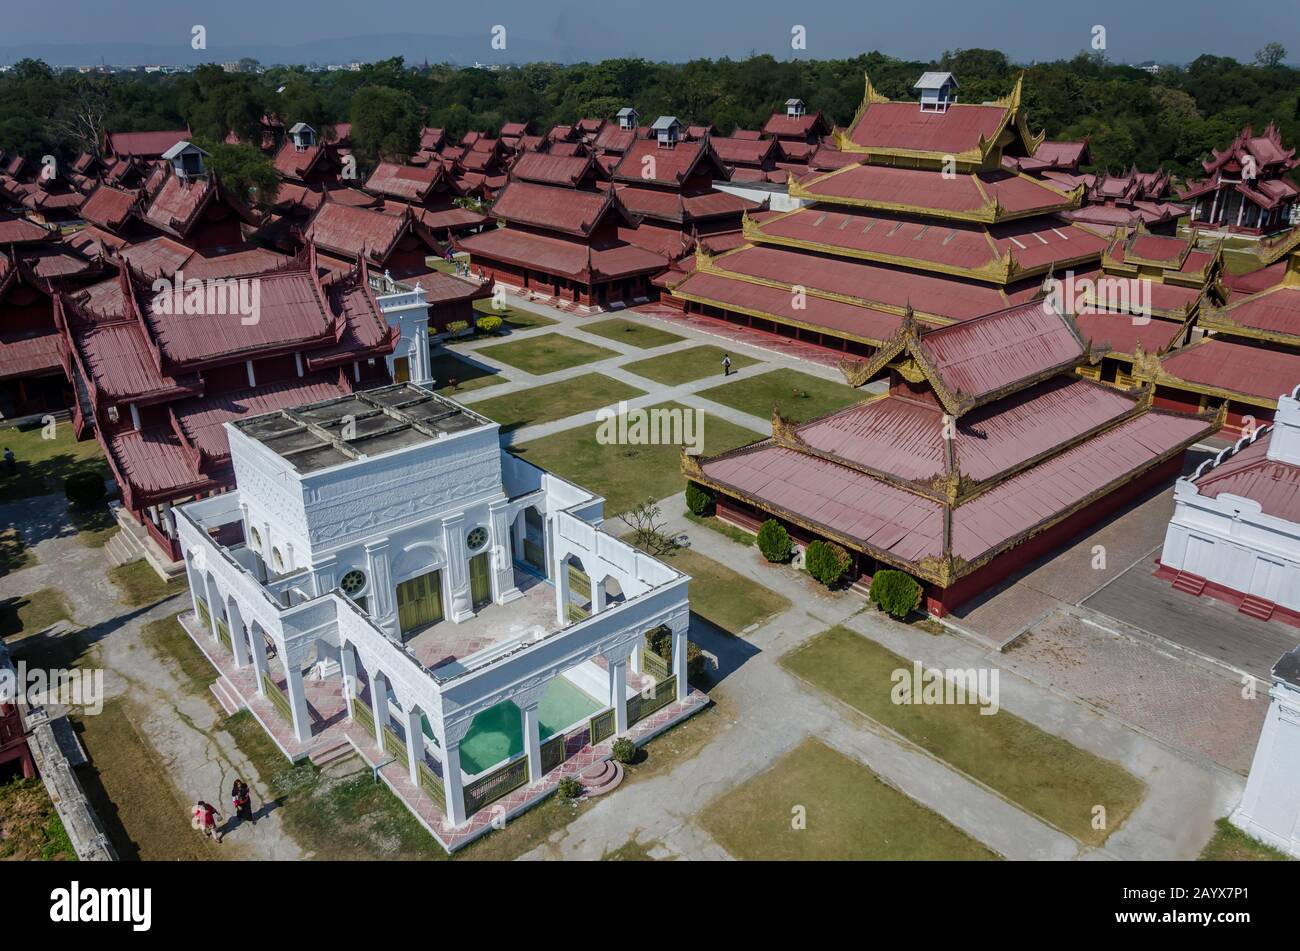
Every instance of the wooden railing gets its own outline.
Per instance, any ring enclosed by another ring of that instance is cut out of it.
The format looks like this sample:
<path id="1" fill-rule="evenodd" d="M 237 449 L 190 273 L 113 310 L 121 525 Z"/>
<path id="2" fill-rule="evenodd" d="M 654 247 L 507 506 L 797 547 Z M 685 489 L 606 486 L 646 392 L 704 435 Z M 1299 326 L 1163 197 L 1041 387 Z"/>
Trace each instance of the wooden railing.
<path id="1" fill-rule="evenodd" d="M 527 756 L 522 756 L 505 764 L 466 786 L 463 791 L 466 815 L 472 815 L 487 805 L 529 782 Z"/>
<path id="2" fill-rule="evenodd" d="M 288 698 L 268 674 L 262 673 L 262 681 L 265 695 L 276 711 L 291 726 L 293 722 L 292 709 Z"/>

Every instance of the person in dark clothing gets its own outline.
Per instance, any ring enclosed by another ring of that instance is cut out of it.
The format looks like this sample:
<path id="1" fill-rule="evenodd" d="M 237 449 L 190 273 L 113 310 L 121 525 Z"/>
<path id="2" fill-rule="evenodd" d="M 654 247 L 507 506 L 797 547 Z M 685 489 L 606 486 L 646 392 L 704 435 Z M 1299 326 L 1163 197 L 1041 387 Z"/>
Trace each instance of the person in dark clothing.
<path id="1" fill-rule="evenodd" d="M 236 814 L 241 821 L 245 820 L 255 824 L 256 821 L 251 808 L 251 793 L 247 784 L 237 777 L 232 785 L 231 796 L 232 806 Z"/>

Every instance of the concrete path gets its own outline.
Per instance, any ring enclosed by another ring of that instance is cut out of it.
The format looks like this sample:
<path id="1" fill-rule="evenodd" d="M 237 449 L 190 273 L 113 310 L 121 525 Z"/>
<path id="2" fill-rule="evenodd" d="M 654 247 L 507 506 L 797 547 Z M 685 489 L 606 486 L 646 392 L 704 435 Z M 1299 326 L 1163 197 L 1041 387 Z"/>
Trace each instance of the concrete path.
<path id="1" fill-rule="evenodd" d="M 725 382 L 735 382 L 785 367 L 811 376 L 842 382 L 842 377 L 836 369 L 741 343 L 722 341 L 697 329 L 643 315 L 619 312 L 586 318 L 536 302 L 521 304 L 512 300 L 511 307 L 540 313 L 557 321 L 555 325 L 512 332 L 508 336 L 453 344 L 446 349 L 495 370 L 507 382 L 455 395 L 456 400 L 469 406 L 499 396 L 596 372 L 646 392 L 626 402 L 631 410 L 673 401 L 705 410 L 709 414 L 766 436 L 772 431 L 770 421 L 694 395 Z M 614 356 L 536 376 L 492 357 L 484 351 L 502 343 L 548 335 L 556 334 L 616 352 Z M 701 379 L 674 386 L 665 385 L 623 369 L 626 364 L 706 345 L 718 346 L 724 342 L 728 352 L 753 358 L 757 363 L 734 370 L 725 381 L 720 371 Z M 655 348 L 644 348 L 583 331 L 582 327 L 619 316 L 663 329 L 687 338 Z M 558 420 L 518 429 L 503 436 L 503 443 L 511 446 L 596 422 L 597 410 L 588 410 Z M 863 388 L 863 399 L 871 395 L 871 388 Z"/>
<path id="2" fill-rule="evenodd" d="M 172 787 L 156 790 L 156 796 L 174 798 L 179 813 L 187 816 L 189 804 L 201 797 L 229 814 L 228 789 L 237 774 L 253 787 L 255 804 L 269 801 L 272 793 L 220 723 L 225 718 L 207 692 L 196 695 L 184 689 L 187 682 L 171 659 L 159 657 L 142 637 L 142 629 L 149 623 L 189 606 L 188 595 L 179 595 L 145 609 L 124 607 L 118 600 L 118 590 L 107 575 L 109 564 L 103 548 L 87 548 L 78 539 L 63 496 L 53 495 L 0 506 L 0 525 L 18 526 L 40 563 L 0 578 L 0 598 L 17 597 L 50 587 L 61 591 L 68 602 L 78 634 L 88 645 L 88 666 L 104 669 L 105 700 L 124 699 L 134 728 L 166 768 Z M 209 845 L 206 852 L 214 859 L 297 859 L 305 856 L 285 831 L 274 809 L 254 826 L 235 829 L 221 846 Z M 10 641 L 16 655 L 30 663 L 40 663 L 39 642 Z M 93 761 L 96 749 L 88 745 L 88 752 Z"/>
<path id="3" fill-rule="evenodd" d="M 1177 750 L 1002 667 L 1000 655 L 953 635 L 929 635 L 865 610 L 857 594 L 827 594 L 798 571 L 766 565 L 757 552 L 685 520 L 681 495 L 662 502 L 671 530 L 687 532 L 693 549 L 786 596 L 795 606 L 740 640 L 693 621 L 692 638 L 719 658 L 718 708 L 723 719 L 717 735 L 698 753 L 666 773 L 626 785 L 616 795 L 598 802 L 526 858 L 597 858 L 632 838 L 652 846 L 655 857 L 720 858 L 726 854 L 693 819 L 701 809 L 721 794 L 763 770 L 805 738 L 815 737 L 854 757 L 917 800 L 1005 856 L 1020 859 L 1194 859 L 1213 832 L 1213 821 L 1231 810 L 1244 786 L 1241 778 L 1205 760 Z M 851 709 L 791 676 L 777 663 L 782 655 L 834 624 L 842 624 L 904 656 L 939 667 L 1000 667 L 1003 707 L 1078 746 L 1119 762 L 1149 785 L 1147 798 L 1100 850 L 1088 848 Z"/>

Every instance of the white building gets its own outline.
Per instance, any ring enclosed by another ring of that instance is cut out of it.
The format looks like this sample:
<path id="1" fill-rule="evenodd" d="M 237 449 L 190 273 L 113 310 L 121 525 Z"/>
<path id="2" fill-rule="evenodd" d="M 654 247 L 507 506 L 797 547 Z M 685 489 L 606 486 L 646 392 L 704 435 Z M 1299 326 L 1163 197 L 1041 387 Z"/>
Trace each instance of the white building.
<path id="1" fill-rule="evenodd" d="M 1271 701 L 1249 776 L 1242 802 L 1229 819 L 1249 835 L 1300 859 L 1300 646 L 1282 657 L 1273 668 L 1273 684 L 1270 694 Z"/>
<path id="2" fill-rule="evenodd" d="M 316 754 L 342 736 L 374 764 L 398 775 L 386 780 L 449 848 L 464 843 L 466 831 L 486 831 L 486 806 L 518 790 L 549 791 L 578 746 L 604 759 L 611 735 L 644 739 L 649 725 L 696 711 L 705 699 L 687 687 L 688 577 L 601 529 L 603 500 L 501 450 L 497 424 L 419 385 L 398 384 L 227 424 L 237 489 L 177 509 L 177 522 L 196 613 L 184 623 L 223 674 L 220 691 L 249 707 L 291 758 Z M 644 650 L 648 636 L 671 647 L 670 662 Z"/>
<path id="3" fill-rule="evenodd" d="M 1172 580 L 1175 587 L 1193 594 L 1206 594 L 1238 606 L 1243 613 L 1266 620 L 1276 619 L 1300 626 L 1300 405 L 1298 388 L 1280 397 L 1273 425 L 1260 427 L 1200 466 L 1190 478 L 1179 478 L 1174 491 L 1175 509 L 1167 530 L 1158 574 Z"/>

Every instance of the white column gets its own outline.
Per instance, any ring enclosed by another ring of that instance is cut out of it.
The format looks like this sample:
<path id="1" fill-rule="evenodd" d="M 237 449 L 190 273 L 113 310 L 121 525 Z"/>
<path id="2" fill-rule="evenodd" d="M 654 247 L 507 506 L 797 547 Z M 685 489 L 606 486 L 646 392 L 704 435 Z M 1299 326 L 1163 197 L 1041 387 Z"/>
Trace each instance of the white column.
<path id="1" fill-rule="evenodd" d="M 536 784 L 542 782 L 543 776 L 540 747 L 539 703 L 535 701 L 526 705 L 521 706 L 521 713 L 523 734 L 528 761 L 530 782 Z"/>
<path id="2" fill-rule="evenodd" d="M 356 661 L 354 648 L 348 643 L 341 646 L 341 663 L 343 690 L 347 715 L 350 720 L 354 717 L 353 700 L 353 691 L 357 682 L 356 677 Z"/>
<path id="3" fill-rule="evenodd" d="M 446 610 L 448 618 L 456 624 L 475 616 L 473 612 L 468 567 L 468 553 L 466 544 L 467 526 L 464 514 L 457 514 L 442 519 L 445 547 L 447 555 L 447 567 L 444 573 L 448 591 Z"/>
<path id="4" fill-rule="evenodd" d="M 626 688 L 626 672 L 627 658 L 610 659 L 609 664 L 611 699 L 611 704 L 615 711 L 615 732 L 620 736 L 628 731 L 628 718 Z"/>
<path id="5" fill-rule="evenodd" d="M 562 626 L 567 625 L 569 620 L 569 584 L 568 565 L 562 560 L 556 559 L 555 579 L 557 622 Z"/>
<path id="6" fill-rule="evenodd" d="M 257 627 L 249 625 L 249 638 L 252 649 L 252 662 L 255 669 L 256 679 L 256 688 L 259 695 L 265 695 L 264 679 L 268 674 L 269 666 L 264 635 Z"/>
<path id="7" fill-rule="evenodd" d="M 371 700 L 373 707 L 376 745 L 379 751 L 383 752 L 383 730 L 388 721 L 389 714 L 386 677 L 377 670 L 371 673 Z"/>
<path id="8" fill-rule="evenodd" d="M 419 776 L 418 765 L 423 760 L 424 746 L 424 740 L 420 713 L 418 707 L 405 711 L 405 726 L 409 773 L 412 784 L 418 788 L 420 780 Z"/>
<path id="9" fill-rule="evenodd" d="M 643 638 L 634 648 L 630 656 L 630 668 L 633 673 L 639 675 L 642 673 L 642 660 Z"/>
<path id="10" fill-rule="evenodd" d="M 688 627 L 680 630 L 674 629 L 672 633 L 672 664 L 673 672 L 676 678 L 676 699 L 683 702 L 689 694 L 687 655 L 688 657 Z"/>
<path id="11" fill-rule="evenodd" d="M 507 603 L 523 596 L 515 584 L 513 561 L 514 535 L 508 516 L 509 501 L 503 499 L 489 504 L 491 530 L 492 588 L 495 601 L 499 604 Z"/>
<path id="12" fill-rule="evenodd" d="M 443 742 L 442 757 L 444 796 L 447 808 L 446 824 L 454 827 L 463 824 L 466 820 L 459 752 L 459 740 Z"/>
<path id="13" fill-rule="evenodd" d="M 232 649 L 235 667 L 240 668 L 246 667 L 250 662 L 246 629 L 241 615 L 236 611 L 232 613 L 228 611 L 228 623 L 231 635 Z"/>
<path id="14" fill-rule="evenodd" d="M 205 591 L 209 617 L 209 634 L 214 642 L 219 642 L 217 623 L 220 616 L 221 607 L 218 594 L 212 580 L 209 576 L 205 581 Z"/>
<path id="15" fill-rule="evenodd" d="M 604 578 L 598 583 L 594 580 L 591 581 L 592 600 L 592 614 L 595 615 L 605 610 L 606 606 L 606 594 L 604 586 Z"/>
<path id="16" fill-rule="evenodd" d="M 301 669 L 294 663 L 289 662 L 286 655 L 285 661 L 287 692 L 292 714 L 293 730 L 298 741 L 304 743 L 309 741 L 312 734 Z"/>

